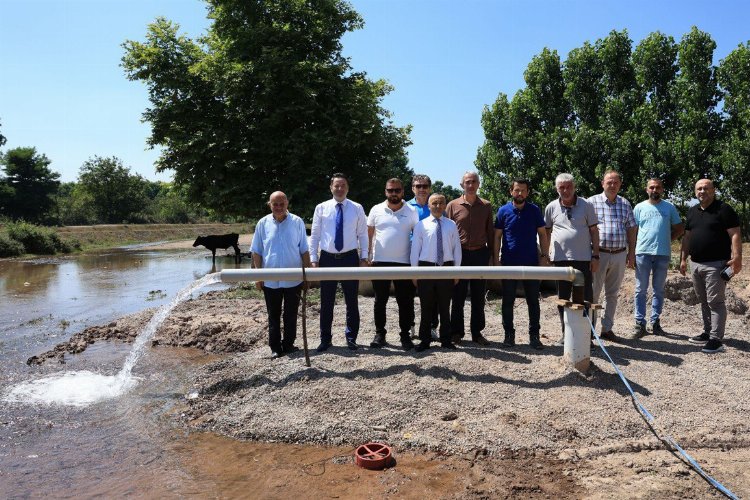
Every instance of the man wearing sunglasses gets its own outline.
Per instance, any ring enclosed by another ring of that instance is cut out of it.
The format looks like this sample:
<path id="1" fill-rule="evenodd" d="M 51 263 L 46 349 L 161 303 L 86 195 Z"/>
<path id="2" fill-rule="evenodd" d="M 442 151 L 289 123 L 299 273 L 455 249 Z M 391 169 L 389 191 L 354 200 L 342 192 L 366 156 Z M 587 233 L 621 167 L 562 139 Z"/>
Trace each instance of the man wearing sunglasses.
<path id="1" fill-rule="evenodd" d="M 568 173 L 563 173 L 557 176 L 555 184 L 559 197 L 547 205 L 544 216 L 547 233 L 550 237 L 550 260 L 555 267 L 572 267 L 582 272 L 584 276 L 584 301 L 593 302 L 593 273 L 597 273 L 599 262 L 599 243 L 598 220 L 594 206 L 583 198 L 577 196 L 574 177 Z M 570 301 L 572 290 L 572 283 L 567 281 L 558 281 L 558 298 Z M 564 337 L 564 318 L 563 307 L 558 306 L 561 325 L 562 336 L 556 345 L 563 345 Z"/>
<path id="2" fill-rule="evenodd" d="M 419 221 L 417 213 L 411 206 L 403 201 L 403 184 L 400 179 L 392 178 L 387 181 L 385 189 L 386 200 L 372 208 L 367 219 L 368 233 L 368 262 L 374 267 L 410 267 L 410 241 L 413 228 Z M 399 312 L 399 324 L 401 345 L 407 351 L 415 346 L 410 338 L 410 329 L 415 319 L 414 306 L 415 289 L 411 281 L 407 280 L 372 280 L 373 288 L 375 294 L 374 315 L 376 334 L 370 346 L 374 348 L 380 348 L 386 345 L 386 308 L 389 297 L 391 281 L 393 281 Z"/>

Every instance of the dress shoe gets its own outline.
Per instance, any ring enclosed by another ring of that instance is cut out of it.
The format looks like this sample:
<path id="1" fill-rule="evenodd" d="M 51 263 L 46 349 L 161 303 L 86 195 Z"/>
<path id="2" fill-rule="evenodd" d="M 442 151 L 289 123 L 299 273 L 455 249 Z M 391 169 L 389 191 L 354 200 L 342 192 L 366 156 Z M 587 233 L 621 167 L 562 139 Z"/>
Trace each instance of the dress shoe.
<path id="1" fill-rule="evenodd" d="M 329 342 L 322 341 L 316 349 L 317 352 L 324 352 L 328 350 L 331 346 L 332 344 L 333 343 Z"/>
<path id="2" fill-rule="evenodd" d="M 441 347 L 448 349 L 455 350 L 457 349 L 456 345 L 450 342 L 443 342 L 445 343 L 441 343 Z"/>
<path id="3" fill-rule="evenodd" d="M 514 347 L 515 345 L 515 339 L 514 335 L 510 335 L 506 334 L 502 343 L 503 347 Z"/>
<path id="4" fill-rule="evenodd" d="M 600 338 L 607 340 L 611 342 L 615 342 L 617 341 L 617 337 L 614 333 L 613 331 L 609 330 L 610 331 L 602 332 L 600 334 Z"/>
<path id="5" fill-rule="evenodd" d="M 283 356 L 283 353 L 281 352 L 276 352 L 276 351 L 272 353 L 271 358 L 272 359 L 277 359 Z"/>
<path id="6" fill-rule="evenodd" d="M 283 348 L 283 352 L 286 354 L 290 354 L 299 351 L 299 348 L 296 346 L 294 345 L 290 345 L 292 346 L 287 346 Z"/>
<path id="7" fill-rule="evenodd" d="M 451 335 L 451 342 L 454 344 L 458 345 L 460 344 L 463 337 L 461 335 L 455 334 L 453 335 Z"/>
<path id="8" fill-rule="evenodd" d="M 410 338 L 406 337 L 401 340 L 401 344 L 403 348 L 403 349 L 407 351 L 412 349 L 415 347 L 414 344 Z"/>
<path id="9" fill-rule="evenodd" d="M 480 333 L 479 333 L 472 336 L 472 341 L 480 345 L 485 346 L 489 345 L 491 343 Z"/>
<path id="10" fill-rule="evenodd" d="M 417 346 L 416 344 L 415 351 L 418 352 L 422 352 L 427 350 L 430 349 L 430 343 L 426 342 L 420 342 Z"/>
<path id="11" fill-rule="evenodd" d="M 385 346 L 386 345 L 385 338 L 381 335 L 376 335 L 373 340 L 370 344 L 370 347 L 375 348 L 380 348 Z"/>
<path id="12" fill-rule="evenodd" d="M 529 343 L 530 347 L 536 350 L 543 350 L 544 346 L 540 339 L 538 335 L 530 335 L 530 339 Z"/>
<path id="13" fill-rule="evenodd" d="M 351 340 L 347 340 L 347 345 L 348 349 L 353 351 L 358 349 L 358 346 L 355 341 Z"/>

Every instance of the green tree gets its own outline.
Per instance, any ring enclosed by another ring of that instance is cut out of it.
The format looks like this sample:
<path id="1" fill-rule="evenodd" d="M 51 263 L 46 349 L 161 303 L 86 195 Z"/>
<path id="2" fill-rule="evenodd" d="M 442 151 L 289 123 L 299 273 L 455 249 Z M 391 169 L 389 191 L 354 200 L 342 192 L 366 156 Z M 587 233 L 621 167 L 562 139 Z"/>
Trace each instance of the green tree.
<path id="1" fill-rule="evenodd" d="M 344 0 L 208 0 L 208 16 L 213 22 L 205 36 L 194 41 L 178 33 L 179 26 L 161 17 L 149 25 L 145 42 L 125 41 L 123 63 L 128 79 L 146 82 L 152 106 L 142 116 L 153 126 L 149 144 L 163 148 L 156 170 L 174 170 L 174 182 L 186 189 L 190 199 L 220 213 L 256 216 L 267 213 L 264 203 L 271 191 L 283 189 L 299 214 L 309 217 L 315 204 L 328 196 L 329 175 L 337 170 L 348 174 L 352 183 L 351 196 L 366 205 L 379 201 L 382 196 L 382 180 L 391 177 L 410 178 L 413 173 L 406 165 L 405 148 L 410 144 L 408 127 L 396 128 L 380 102 L 392 89 L 384 80 L 370 81 L 363 72 L 354 72 L 341 53 L 342 34 L 363 27 L 362 19 Z"/>
<path id="2" fill-rule="evenodd" d="M 0 200 L 0 210 L 2 214 L 14 219 L 22 219 L 33 222 L 44 221 L 54 203 L 52 196 L 58 188 L 60 174 L 49 169 L 50 161 L 44 154 L 38 154 L 34 147 L 21 147 L 12 149 L 0 156 L 0 162 L 6 175 L 3 181 L 4 188 Z"/>
<path id="3" fill-rule="evenodd" d="M 80 167 L 78 183 L 81 190 L 80 196 L 88 199 L 99 223 L 144 222 L 144 208 L 148 206 L 147 188 L 148 184 L 139 174 L 132 175 L 129 168 L 125 167 L 120 159 L 113 157 L 106 158 L 95 156 Z"/>
<path id="4" fill-rule="evenodd" d="M 431 192 L 437 194 L 442 194 L 446 197 L 447 201 L 450 201 L 456 199 L 462 195 L 462 190 L 455 188 L 451 185 L 447 185 L 442 181 L 438 180 L 433 183 L 431 188 Z"/>
<path id="5" fill-rule="evenodd" d="M 6 139 L 0 132 L 0 147 L 1 147 L 6 144 Z M 1 126 L 1 121 L 0 124 Z"/>

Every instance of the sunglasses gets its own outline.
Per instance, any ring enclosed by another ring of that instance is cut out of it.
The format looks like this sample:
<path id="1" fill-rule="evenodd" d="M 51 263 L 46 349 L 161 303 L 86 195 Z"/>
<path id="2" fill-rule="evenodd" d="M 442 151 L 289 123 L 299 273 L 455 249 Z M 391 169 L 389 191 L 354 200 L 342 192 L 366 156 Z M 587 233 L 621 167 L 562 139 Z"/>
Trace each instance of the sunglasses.
<path id="1" fill-rule="evenodd" d="M 417 189 L 427 189 L 431 186 L 430 185 L 424 184 L 417 184 L 413 186 L 413 187 Z"/>
<path id="2" fill-rule="evenodd" d="M 572 208 L 574 207 L 569 207 L 562 205 L 561 206 L 561 207 L 565 213 L 566 216 L 568 220 L 571 220 L 572 218 Z"/>
<path id="3" fill-rule="evenodd" d="M 391 189 L 386 189 L 386 192 L 391 193 L 396 193 L 394 194 L 400 193 L 402 192 L 402 188 L 393 188 Z"/>

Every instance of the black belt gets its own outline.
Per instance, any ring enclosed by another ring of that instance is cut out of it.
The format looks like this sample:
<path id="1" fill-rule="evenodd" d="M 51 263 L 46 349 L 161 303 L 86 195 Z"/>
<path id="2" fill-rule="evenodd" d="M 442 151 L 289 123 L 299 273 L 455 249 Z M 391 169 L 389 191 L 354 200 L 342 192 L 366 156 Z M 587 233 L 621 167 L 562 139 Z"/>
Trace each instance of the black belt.
<path id="1" fill-rule="evenodd" d="M 421 261 L 418 261 L 419 266 L 435 266 L 439 267 L 440 266 L 436 263 L 428 261 L 424 261 L 420 260 Z M 451 261 L 446 261 L 441 265 L 444 266 L 453 266 L 455 262 Z"/>
<path id="2" fill-rule="evenodd" d="M 335 259 L 343 259 L 353 254 L 358 254 L 358 250 L 354 249 L 349 251 L 340 253 L 332 253 L 322 250 L 321 249 L 321 254 L 323 254 L 331 257 Z"/>
<path id="3" fill-rule="evenodd" d="M 626 251 L 626 248 L 612 249 L 608 249 L 600 247 L 598 251 L 610 254 L 617 254 Z"/>

